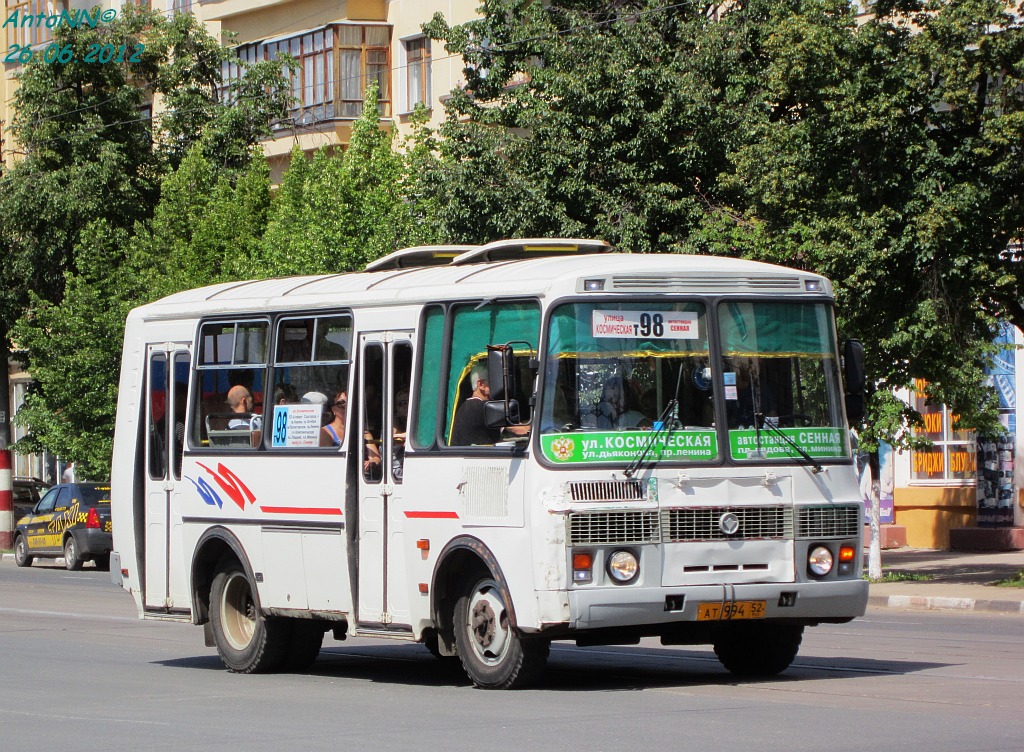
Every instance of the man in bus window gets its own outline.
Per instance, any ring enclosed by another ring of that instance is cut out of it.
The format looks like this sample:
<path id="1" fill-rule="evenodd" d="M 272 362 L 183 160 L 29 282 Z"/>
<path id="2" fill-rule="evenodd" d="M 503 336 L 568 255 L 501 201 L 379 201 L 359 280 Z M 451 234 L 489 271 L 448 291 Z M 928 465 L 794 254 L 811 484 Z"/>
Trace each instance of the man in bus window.
<path id="1" fill-rule="evenodd" d="M 257 427 L 251 423 L 256 419 L 252 416 L 253 398 L 247 387 L 240 385 L 235 385 L 228 392 L 227 401 L 231 411 L 238 415 L 228 422 L 227 429 L 240 429 L 253 430 Z"/>
<path id="2" fill-rule="evenodd" d="M 450 445 L 493 445 L 500 439 L 500 430 L 488 428 L 485 423 L 484 406 L 491 395 L 487 379 L 487 370 L 485 364 L 478 364 L 472 368 L 469 376 L 472 393 L 456 410 Z"/>

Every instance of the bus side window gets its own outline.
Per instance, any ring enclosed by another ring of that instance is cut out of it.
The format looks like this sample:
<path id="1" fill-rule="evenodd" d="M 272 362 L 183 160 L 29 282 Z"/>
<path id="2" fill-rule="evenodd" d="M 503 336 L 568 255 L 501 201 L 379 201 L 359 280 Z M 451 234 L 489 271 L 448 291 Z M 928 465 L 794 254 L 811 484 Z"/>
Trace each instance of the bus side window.
<path id="1" fill-rule="evenodd" d="M 392 359 L 391 399 L 392 411 L 392 434 L 391 463 L 392 477 L 396 483 L 401 483 L 403 478 L 405 449 L 410 397 L 409 385 L 412 371 L 412 345 L 407 342 L 398 342 L 392 348 Z"/>
<path id="2" fill-rule="evenodd" d="M 266 387 L 266 379 L 269 333 L 268 321 L 249 321 L 208 323 L 201 326 L 197 364 L 197 387 L 195 391 L 190 430 L 191 444 L 196 447 L 229 447 L 233 450 L 256 447 L 260 443 Z M 232 389 L 245 388 L 252 400 L 245 403 L 241 412 L 236 412 L 229 402 Z M 234 428 L 245 420 L 247 431 Z"/>
<path id="3" fill-rule="evenodd" d="M 361 412 L 362 422 L 360 434 L 363 438 L 361 455 L 364 478 L 367 482 L 377 483 L 383 479 L 382 467 L 384 448 L 381 440 L 384 423 L 383 417 L 384 379 L 384 354 L 382 345 L 378 343 L 370 343 L 365 346 L 363 353 L 363 363 L 362 408 Z"/>

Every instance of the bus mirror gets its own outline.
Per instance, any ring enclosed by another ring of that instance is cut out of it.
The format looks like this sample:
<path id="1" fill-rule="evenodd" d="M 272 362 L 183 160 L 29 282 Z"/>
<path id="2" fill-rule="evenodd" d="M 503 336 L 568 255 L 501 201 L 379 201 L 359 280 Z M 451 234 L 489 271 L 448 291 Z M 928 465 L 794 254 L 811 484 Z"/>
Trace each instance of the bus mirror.
<path id="1" fill-rule="evenodd" d="M 515 387 L 514 350 L 510 344 L 503 345 L 487 345 L 487 351 L 488 384 L 490 391 L 490 400 L 505 401 L 515 394 Z"/>
<path id="2" fill-rule="evenodd" d="M 859 340 L 851 339 L 844 342 L 844 377 L 847 395 L 863 395 L 865 388 L 865 362 L 863 346 Z"/>
<path id="3" fill-rule="evenodd" d="M 510 399 L 507 403 L 503 400 L 490 400 L 485 403 L 484 408 L 484 422 L 487 427 L 491 429 L 498 429 L 519 423 L 519 413 L 518 402 Z"/>
<path id="4" fill-rule="evenodd" d="M 860 341 L 851 339 L 844 342 L 844 378 L 846 387 L 845 402 L 847 417 L 851 424 L 860 423 L 865 413 L 865 362 L 863 346 Z"/>

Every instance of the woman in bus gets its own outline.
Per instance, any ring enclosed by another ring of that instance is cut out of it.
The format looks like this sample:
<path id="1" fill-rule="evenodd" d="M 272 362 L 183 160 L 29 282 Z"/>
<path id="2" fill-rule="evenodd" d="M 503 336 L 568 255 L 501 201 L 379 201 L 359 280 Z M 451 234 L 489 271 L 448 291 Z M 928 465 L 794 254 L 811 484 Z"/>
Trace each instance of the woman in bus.
<path id="1" fill-rule="evenodd" d="M 345 424 L 348 400 L 346 391 L 340 391 L 334 397 L 329 407 L 332 420 L 321 428 L 319 445 L 324 446 L 341 446 L 344 440 L 346 423 Z"/>

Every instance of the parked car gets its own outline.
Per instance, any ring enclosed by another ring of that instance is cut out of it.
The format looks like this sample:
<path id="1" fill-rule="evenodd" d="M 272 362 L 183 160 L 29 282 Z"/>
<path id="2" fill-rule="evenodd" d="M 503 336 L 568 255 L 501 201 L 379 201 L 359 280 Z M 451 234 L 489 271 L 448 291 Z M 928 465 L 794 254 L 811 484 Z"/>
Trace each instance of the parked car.
<path id="1" fill-rule="evenodd" d="M 85 483 L 62 483 L 48 490 L 28 515 L 18 520 L 14 536 L 15 561 L 18 566 L 29 566 L 35 558 L 55 558 L 63 556 L 67 570 L 79 570 L 85 561 L 94 560 L 99 568 L 108 569 L 112 544 L 109 484 Z"/>
<path id="2" fill-rule="evenodd" d="M 14 477 L 13 482 L 13 513 L 16 520 L 32 511 L 49 486 L 39 479 L 27 477 Z"/>

